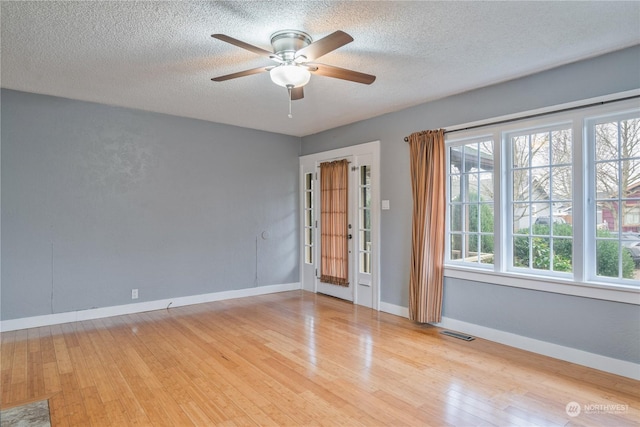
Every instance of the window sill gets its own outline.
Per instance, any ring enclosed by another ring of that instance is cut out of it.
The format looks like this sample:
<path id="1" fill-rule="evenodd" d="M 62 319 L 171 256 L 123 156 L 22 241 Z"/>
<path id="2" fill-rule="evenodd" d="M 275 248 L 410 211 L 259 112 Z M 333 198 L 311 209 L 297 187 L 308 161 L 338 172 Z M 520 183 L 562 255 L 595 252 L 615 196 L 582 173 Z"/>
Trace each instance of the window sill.
<path id="1" fill-rule="evenodd" d="M 515 273 L 505 273 L 458 266 L 445 265 L 444 276 L 448 277 L 500 285 L 568 295 L 640 305 L 640 288 L 632 286 L 576 282 L 568 280 L 538 276 L 533 276 Z"/>

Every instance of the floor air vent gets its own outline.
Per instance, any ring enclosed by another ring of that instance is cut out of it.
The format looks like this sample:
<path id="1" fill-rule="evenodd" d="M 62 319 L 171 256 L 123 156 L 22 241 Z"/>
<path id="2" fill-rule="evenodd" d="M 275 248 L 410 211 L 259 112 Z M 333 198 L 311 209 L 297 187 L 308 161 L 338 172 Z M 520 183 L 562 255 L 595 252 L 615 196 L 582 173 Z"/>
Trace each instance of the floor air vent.
<path id="1" fill-rule="evenodd" d="M 471 341 L 475 339 L 475 337 L 455 332 L 449 331 L 442 331 L 441 334 L 449 336 L 463 340 L 467 341 Z"/>

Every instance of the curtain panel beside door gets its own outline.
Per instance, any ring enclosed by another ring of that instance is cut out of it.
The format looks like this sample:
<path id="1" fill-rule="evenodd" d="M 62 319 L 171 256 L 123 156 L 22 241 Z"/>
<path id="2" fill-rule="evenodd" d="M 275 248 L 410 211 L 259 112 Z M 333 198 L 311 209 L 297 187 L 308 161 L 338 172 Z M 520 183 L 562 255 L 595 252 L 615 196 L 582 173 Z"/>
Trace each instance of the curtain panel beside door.
<path id="1" fill-rule="evenodd" d="M 321 223 L 321 281 L 341 286 L 349 286 L 348 271 L 348 261 L 349 257 L 348 248 L 348 178 L 349 162 L 345 159 L 320 164 L 320 207 L 321 213 L 320 217 Z"/>

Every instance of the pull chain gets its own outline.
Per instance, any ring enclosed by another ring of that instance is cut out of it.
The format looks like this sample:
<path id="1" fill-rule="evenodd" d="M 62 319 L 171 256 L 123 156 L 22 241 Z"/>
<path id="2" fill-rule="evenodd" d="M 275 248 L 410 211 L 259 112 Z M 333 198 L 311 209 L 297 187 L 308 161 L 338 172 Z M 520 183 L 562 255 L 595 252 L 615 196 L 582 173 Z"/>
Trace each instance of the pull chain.
<path id="1" fill-rule="evenodd" d="M 288 118 L 292 119 L 292 106 L 291 108 L 292 100 L 292 93 L 293 85 L 287 85 L 287 87 L 289 98 L 289 109 Z"/>

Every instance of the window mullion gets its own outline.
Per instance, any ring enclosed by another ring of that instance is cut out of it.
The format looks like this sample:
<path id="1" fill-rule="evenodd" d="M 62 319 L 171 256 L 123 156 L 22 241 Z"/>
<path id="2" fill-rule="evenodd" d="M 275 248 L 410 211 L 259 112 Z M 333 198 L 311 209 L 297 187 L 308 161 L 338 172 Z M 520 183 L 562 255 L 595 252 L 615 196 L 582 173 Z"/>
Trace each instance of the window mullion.
<path id="1" fill-rule="evenodd" d="M 493 202 L 494 216 L 494 271 L 499 272 L 505 271 L 505 257 L 509 251 L 505 249 L 508 244 L 508 233 L 506 233 L 507 216 L 506 212 L 508 208 L 503 201 L 510 199 L 504 196 L 508 186 L 503 185 L 507 174 L 504 160 L 509 154 L 504 152 L 505 146 L 500 132 L 496 131 L 493 135 L 494 147 L 493 151 L 494 155 L 494 177 L 493 182 L 494 186 L 493 191 L 494 198 Z"/>
<path id="2" fill-rule="evenodd" d="M 588 253 L 594 252 L 595 242 L 589 242 L 586 238 L 587 232 L 592 226 L 590 218 L 590 208 L 586 203 L 591 199 L 588 195 L 590 186 L 592 182 L 590 172 L 592 163 L 588 154 L 591 145 L 582 143 L 585 139 L 584 126 L 580 117 L 573 117 L 572 132 L 574 144 L 572 144 L 572 191 L 573 197 L 571 215 L 573 227 L 573 244 L 572 249 L 574 280 L 580 282 L 587 281 L 586 266 L 592 262 L 586 259 Z"/>

